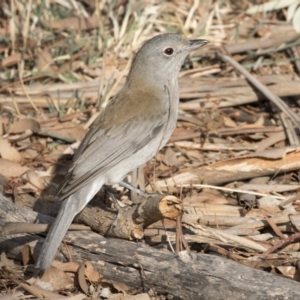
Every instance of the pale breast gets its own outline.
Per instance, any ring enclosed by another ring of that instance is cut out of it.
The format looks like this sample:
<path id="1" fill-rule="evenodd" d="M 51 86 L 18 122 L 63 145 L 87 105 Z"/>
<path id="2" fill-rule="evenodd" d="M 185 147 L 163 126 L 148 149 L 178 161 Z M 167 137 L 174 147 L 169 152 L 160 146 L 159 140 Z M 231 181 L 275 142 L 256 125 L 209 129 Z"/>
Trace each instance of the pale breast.
<path id="1" fill-rule="evenodd" d="M 179 98 L 177 80 L 172 81 L 174 82 L 168 84 L 165 89 L 165 97 L 161 98 L 162 103 L 165 107 L 165 110 L 168 115 L 168 118 L 165 114 L 162 118 L 166 118 L 165 126 L 163 130 L 145 146 L 109 170 L 105 175 L 106 178 L 105 183 L 110 184 L 121 181 L 127 174 L 130 171 L 136 168 L 150 160 L 160 149 L 164 147 L 169 140 L 176 126 L 178 114 L 178 108 Z"/>
<path id="2" fill-rule="evenodd" d="M 164 134 L 160 148 L 160 149 L 164 147 L 169 140 L 175 128 L 177 123 L 179 104 L 179 93 L 177 79 L 175 80 L 170 81 L 166 87 L 168 94 L 168 110 L 169 114 L 168 119 L 164 132 Z"/>

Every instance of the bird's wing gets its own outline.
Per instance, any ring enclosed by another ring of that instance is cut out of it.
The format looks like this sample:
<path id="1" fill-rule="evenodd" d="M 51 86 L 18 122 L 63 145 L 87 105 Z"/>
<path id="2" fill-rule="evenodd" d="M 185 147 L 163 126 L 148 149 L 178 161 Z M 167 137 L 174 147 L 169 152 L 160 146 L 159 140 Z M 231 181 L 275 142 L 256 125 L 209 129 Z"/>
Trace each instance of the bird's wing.
<path id="1" fill-rule="evenodd" d="M 70 169 L 65 179 L 61 185 L 58 195 L 60 199 L 64 199 L 75 192 L 95 178 L 103 174 L 116 165 L 132 155 L 147 144 L 154 138 L 164 130 L 164 126 L 168 117 L 167 113 L 145 115 L 141 110 L 138 114 L 133 114 L 128 113 L 124 120 L 118 121 L 111 124 L 105 121 L 105 115 L 103 120 L 99 119 L 87 134 L 82 143 Z"/>

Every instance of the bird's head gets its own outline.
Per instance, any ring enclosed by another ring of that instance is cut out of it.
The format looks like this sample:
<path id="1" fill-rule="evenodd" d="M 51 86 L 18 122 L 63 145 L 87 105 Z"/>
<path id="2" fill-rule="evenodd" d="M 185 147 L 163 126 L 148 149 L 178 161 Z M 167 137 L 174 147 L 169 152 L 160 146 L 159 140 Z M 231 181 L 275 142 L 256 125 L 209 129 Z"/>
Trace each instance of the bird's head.
<path id="1" fill-rule="evenodd" d="M 150 81 L 155 80 L 173 79 L 177 78 L 180 69 L 186 57 L 190 52 L 199 48 L 208 43 L 208 41 L 204 39 L 189 40 L 177 34 L 161 34 L 147 41 L 140 49 L 137 53 L 133 61 L 129 75 L 129 80 L 131 76 L 137 77 L 141 80 L 145 79 Z"/>

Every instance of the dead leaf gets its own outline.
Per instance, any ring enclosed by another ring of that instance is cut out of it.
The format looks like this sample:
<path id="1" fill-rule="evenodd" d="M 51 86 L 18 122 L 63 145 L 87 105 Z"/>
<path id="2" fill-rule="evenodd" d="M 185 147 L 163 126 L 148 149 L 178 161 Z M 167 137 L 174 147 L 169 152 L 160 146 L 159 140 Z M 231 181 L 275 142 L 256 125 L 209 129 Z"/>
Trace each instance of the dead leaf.
<path id="1" fill-rule="evenodd" d="M 34 285 L 30 285 L 22 282 L 18 285 L 30 294 L 34 296 L 38 299 L 52 299 L 61 300 L 66 299 L 66 297 L 54 292 L 51 292 L 50 289 L 54 290 L 50 283 L 44 282 L 37 278 Z"/>
<path id="2" fill-rule="evenodd" d="M 112 281 L 111 283 L 115 289 L 119 292 L 122 292 L 124 295 L 129 289 L 129 287 L 125 284 L 124 283 L 116 282 Z"/>
<path id="3" fill-rule="evenodd" d="M 154 299 L 150 297 L 149 294 L 145 293 L 140 293 L 136 295 L 122 294 L 111 294 L 108 299 L 109 300 L 149 300 Z"/>
<path id="4" fill-rule="evenodd" d="M 86 261 L 85 264 L 85 275 L 90 282 L 98 282 L 102 276 L 101 276 L 99 272 L 95 270 L 92 264 L 88 261 Z"/>
<path id="5" fill-rule="evenodd" d="M 16 266 L 13 260 L 8 259 L 5 253 L 6 252 L 2 252 L 0 258 L 0 266 L 4 266 L 8 268 L 9 269 L 15 268 Z"/>
<path id="6" fill-rule="evenodd" d="M 99 272 L 95 270 L 93 266 L 89 261 L 86 261 L 81 264 L 80 265 L 77 272 L 78 276 L 78 281 L 81 288 L 85 294 L 89 294 L 89 287 L 87 281 L 87 280 L 90 282 L 99 282 L 99 281 L 101 278 L 102 277 Z"/>
<path id="7" fill-rule="evenodd" d="M 118 282 L 117 282 L 110 280 L 103 279 L 102 281 L 101 279 L 102 286 L 112 287 L 118 291 L 118 292 L 122 292 L 125 296 L 126 292 L 130 289 L 129 288 L 126 284 Z"/>
<path id="8" fill-rule="evenodd" d="M 38 156 L 38 152 L 34 149 L 31 149 L 30 148 L 26 149 L 27 150 L 21 152 L 22 157 L 25 159 L 32 160 Z"/>
<path id="9" fill-rule="evenodd" d="M 79 124 L 77 124 L 73 122 L 65 122 L 63 123 L 59 123 L 52 127 L 51 128 L 43 127 L 42 130 L 48 132 L 69 138 L 70 139 L 76 140 L 80 140 L 81 141 L 84 137 L 87 131 Z"/>
<path id="10" fill-rule="evenodd" d="M 22 159 L 22 157 L 16 148 L 12 147 L 10 143 L 7 140 L 0 137 L 0 154 L 2 158 L 11 161 L 16 162 L 20 162 Z"/>
<path id="11" fill-rule="evenodd" d="M 26 299 L 25 296 L 25 294 L 20 291 L 12 290 L 12 292 L 11 293 L 7 291 L 6 291 L 5 295 L 1 296 L 0 299 L 1 300 L 17 300 Z M 1 33 L 1 29 L 0 31 Z M 122 300 L 124 300 L 123 298 Z"/>
<path id="12" fill-rule="evenodd" d="M 40 279 L 41 282 L 37 284 L 40 287 L 44 288 L 42 283 L 50 283 L 54 290 L 59 290 L 63 288 L 65 289 L 68 288 L 73 287 L 73 281 L 69 276 L 69 275 L 62 271 L 56 268 L 51 266 L 43 275 Z"/>
<path id="13" fill-rule="evenodd" d="M 223 115 L 224 125 L 225 127 L 234 128 L 238 127 L 237 126 L 236 122 L 231 119 L 230 117 L 224 116 Z"/>
<path id="14" fill-rule="evenodd" d="M 29 139 L 33 134 L 33 132 L 29 129 L 27 130 L 21 134 L 11 135 L 8 137 L 8 141 L 11 143 L 13 143 L 18 142 L 18 146 L 24 148 L 28 147 L 31 143 L 31 140 Z"/>
<path id="15" fill-rule="evenodd" d="M 166 152 L 165 150 L 165 155 L 163 157 L 162 161 L 168 166 L 178 166 L 179 164 L 179 162 L 177 158 L 176 153 L 171 147 L 167 147 Z"/>
<path id="16" fill-rule="evenodd" d="M 256 122 L 252 124 L 248 125 L 251 126 L 252 125 L 254 127 L 259 126 L 263 126 L 264 124 L 264 120 L 266 119 L 262 116 L 260 116 Z"/>
<path id="17" fill-rule="evenodd" d="M 23 177 L 30 185 L 28 186 L 39 192 L 45 188 L 45 182 L 43 178 L 39 177 L 37 173 L 36 172 L 32 170 L 27 170 L 23 176 Z"/>
<path id="18" fill-rule="evenodd" d="M 68 297 L 68 300 L 82 300 L 87 299 L 87 296 L 84 294 L 81 293 L 73 296 Z"/>
<path id="19" fill-rule="evenodd" d="M 80 286 L 80 287 L 84 293 L 88 295 L 89 293 L 89 289 L 85 276 L 85 268 L 86 262 L 82 262 L 79 267 L 78 270 L 77 275 L 78 273 L 78 282 Z"/>
<path id="20" fill-rule="evenodd" d="M 289 191 L 298 190 L 300 187 L 300 185 L 292 184 L 277 184 L 273 183 L 267 184 L 253 184 L 249 183 L 251 184 L 243 184 L 239 186 L 239 189 L 247 191 L 256 191 L 262 193 L 280 193 Z"/>
<path id="21" fill-rule="evenodd" d="M 33 264 L 34 262 L 32 251 L 29 245 L 24 245 L 22 249 L 22 262 L 23 266 L 27 266 L 29 264 Z"/>
<path id="22" fill-rule="evenodd" d="M 277 132 L 275 133 L 269 134 L 269 137 L 261 140 L 257 145 L 257 149 L 256 152 L 258 153 L 264 151 L 268 148 L 277 143 L 282 141 L 286 139 L 286 133 L 284 132 Z"/>
<path id="23" fill-rule="evenodd" d="M 24 55 L 24 56 L 20 53 L 15 53 L 10 56 L 7 57 L 2 60 L 1 67 L 8 67 L 19 63 L 22 59 L 24 60 L 28 60 L 33 58 L 33 55 Z"/>
<path id="24" fill-rule="evenodd" d="M 23 118 L 9 125 L 8 133 L 19 134 L 24 132 L 27 130 L 29 130 L 34 131 L 39 129 L 40 128 L 40 124 L 36 120 L 28 118 Z"/>
<path id="25" fill-rule="evenodd" d="M 79 148 L 81 142 L 77 141 L 79 142 L 76 142 L 70 145 L 63 151 L 61 152 L 64 154 L 69 154 L 73 155 L 76 149 L 78 149 L 78 146 Z"/>
<path id="26" fill-rule="evenodd" d="M 38 71 L 43 72 L 48 71 L 46 72 L 55 73 L 55 71 L 53 67 L 51 65 L 53 62 L 52 54 L 45 49 L 43 50 L 39 49 L 38 54 L 38 58 L 37 65 Z"/>
<path id="27" fill-rule="evenodd" d="M 52 29 L 69 30 L 86 30 L 93 29 L 97 27 L 98 27 L 99 21 L 99 16 L 98 16 L 94 14 L 88 18 L 72 17 L 57 20 L 53 20 L 50 22 L 50 26 Z"/>
<path id="28" fill-rule="evenodd" d="M 20 164 L 14 162 L 1 158 L 0 159 L 0 174 L 4 176 L 5 178 L 18 177 L 25 173 L 29 168 L 25 166 L 21 166 Z"/>
<path id="29" fill-rule="evenodd" d="M 193 206 L 193 204 L 202 203 L 209 203 L 218 205 L 222 204 L 226 204 L 230 203 L 228 201 L 219 191 L 211 189 L 202 189 L 204 190 L 200 193 L 185 197 L 183 200 L 184 205 L 185 205 Z"/>
<path id="30" fill-rule="evenodd" d="M 80 265 L 76 262 L 69 262 L 65 263 L 55 260 L 52 262 L 52 266 L 53 266 L 62 271 L 67 272 L 71 272 L 75 273 L 77 272 Z"/>
<path id="31" fill-rule="evenodd" d="M 7 193 L 21 194 L 28 193 L 33 193 L 37 195 L 38 195 L 43 191 L 44 191 L 47 186 L 47 185 L 46 181 L 44 177 L 43 178 L 39 177 L 38 173 L 30 169 L 29 169 L 18 179 L 13 179 L 9 181 L 10 185 L 7 185 L 11 188 L 6 190 Z"/>
<path id="32" fill-rule="evenodd" d="M 293 278 L 296 273 L 296 268 L 293 266 L 279 266 L 275 268 L 282 274 L 287 277 Z"/>
<path id="33" fill-rule="evenodd" d="M 170 176 L 171 173 L 169 172 L 173 169 L 171 167 L 164 164 L 160 164 L 156 169 L 160 177 L 166 177 Z"/>
<path id="34" fill-rule="evenodd" d="M 291 214 L 289 215 L 292 225 L 299 231 L 300 229 L 300 215 L 298 214 Z"/>
<path id="35" fill-rule="evenodd" d="M 190 151 L 186 151 L 185 153 L 189 158 L 190 160 L 195 161 L 193 160 L 202 161 L 204 157 L 202 152 L 201 152 L 197 150 L 188 150 Z"/>

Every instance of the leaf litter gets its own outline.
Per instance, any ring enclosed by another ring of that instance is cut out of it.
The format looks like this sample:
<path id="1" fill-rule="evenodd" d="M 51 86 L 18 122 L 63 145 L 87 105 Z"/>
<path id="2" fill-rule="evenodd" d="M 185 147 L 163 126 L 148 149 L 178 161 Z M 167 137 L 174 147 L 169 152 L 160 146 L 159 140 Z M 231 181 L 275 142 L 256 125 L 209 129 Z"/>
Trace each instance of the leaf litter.
<path id="1" fill-rule="evenodd" d="M 1 8 L 0 32 L 6 39 L 0 46 L 1 67 L 0 76 L 0 157 L 0 174 L 5 178 L 4 193 L 13 198 L 20 194 L 38 196 L 47 188 L 54 193 L 57 183 L 54 178 L 65 174 L 71 159 L 70 155 L 79 144 L 95 116 L 123 84 L 128 67 L 133 55 L 144 41 L 159 33 L 176 32 L 194 38 L 201 36 L 210 40 L 210 45 L 192 54 L 183 67 L 179 80 L 181 102 L 178 124 L 167 146 L 144 166 L 144 179 L 146 192 L 154 192 L 153 187 L 162 192 L 172 193 L 181 197 L 186 209 L 182 219 L 183 233 L 191 249 L 196 246 L 208 253 L 216 253 L 244 264 L 299 280 L 298 263 L 300 245 L 296 237 L 299 230 L 299 155 L 298 121 L 299 110 L 300 40 L 292 25 L 283 20 L 287 7 L 265 15 L 260 12 L 245 16 L 246 10 L 252 7 L 250 1 L 228 3 L 207 1 L 195 7 L 191 1 L 163 1 L 151 4 L 146 1 L 120 1 L 112 4 L 108 1 L 71 1 L 43 1 L 48 9 L 44 10 L 41 3 L 33 0 L 28 3 L 20 0 L 11 5 L 6 0 Z M 58 293 L 42 294 L 50 286 L 69 298 L 82 296 L 80 288 L 88 295 L 96 296 L 97 284 L 104 286 L 101 275 L 91 268 L 90 262 L 84 262 L 78 286 L 74 276 L 80 266 L 75 262 L 69 262 L 76 265 L 63 270 L 53 267 L 45 278 L 46 285 L 38 288 L 22 283 L 18 276 L 12 281 L 2 275 L 0 279 L 1 285 L 10 287 L 4 294 L 27 292 L 38 297 L 58 297 Z M 158 240 L 163 244 L 165 232 L 153 237 L 151 230 L 161 228 L 161 224 L 153 224 L 146 231 L 146 241 L 151 244 Z M 172 244 L 176 242 L 175 223 L 170 222 L 166 232 Z M 1 268 L 20 269 L 17 265 L 1 255 Z M 127 296 L 127 287 L 116 287 L 119 283 L 112 283 L 109 288 Z M 244 70 L 253 76 L 248 78 Z M 111 294 L 109 300 L 118 294 Z"/>

